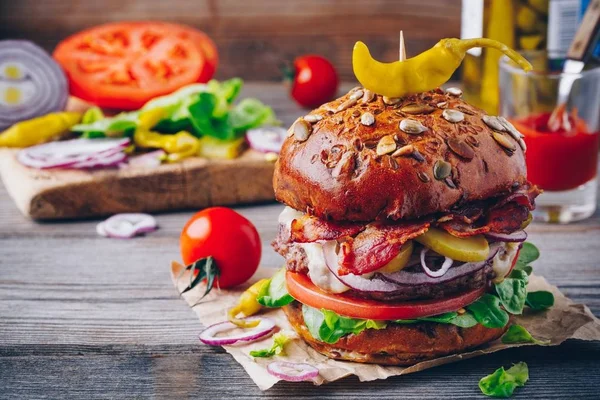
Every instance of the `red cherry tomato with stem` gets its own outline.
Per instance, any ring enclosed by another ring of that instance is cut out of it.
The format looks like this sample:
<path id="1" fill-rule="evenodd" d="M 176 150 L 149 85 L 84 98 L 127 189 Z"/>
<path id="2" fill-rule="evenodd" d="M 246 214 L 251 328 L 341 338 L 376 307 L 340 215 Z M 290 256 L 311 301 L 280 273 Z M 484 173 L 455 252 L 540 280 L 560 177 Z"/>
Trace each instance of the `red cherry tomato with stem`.
<path id="1" fill-rule="evenodd" d="M 314 108 L 319 106 L 328 101 L 332 100 L 336 95 L 339 83 L 338 75 L 333 65 L 324 57 L 317 55 L 305 55 L 295 59 L 294 64 L 293 77 L 291 95 L 296 102 L 300 105 L 307 108 Z"/>
<path id="2" fill-rule="evenodd" d="M 215 265 L 218 270 L 214 284 L 222 288 L 229 288 L 246 282 L 257 270 L 261 256 L 261 243 L 259 235 L 255 227 L 248 219 L 231 209 L 223 207 L 215 207 L 205 209 L 197 213 L 187 222 L 182 231 L 180 238 L 181 253 L 183 261 L 188 266 L 201 259 L 212 257 Z"/>

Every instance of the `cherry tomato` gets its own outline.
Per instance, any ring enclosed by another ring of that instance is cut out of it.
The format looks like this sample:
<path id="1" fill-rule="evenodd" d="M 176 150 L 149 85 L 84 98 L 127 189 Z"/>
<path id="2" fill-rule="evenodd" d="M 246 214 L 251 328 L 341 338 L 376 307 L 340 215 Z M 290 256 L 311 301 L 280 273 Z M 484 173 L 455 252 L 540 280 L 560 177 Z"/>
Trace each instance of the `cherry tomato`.
<path id="1" fill-rule="evenodd" d="M 168 94 L 188 84 L 208 81 L 215 71 L 218 60 L 215 44 L 203 33 L 185 25 L 148 21 L 146 22 L 123 22 L 104 24 L 75 34 L 62 41 L 55 50 L 53 56 L 65 71 L 68 77 L 71 94 L 101 107 L 127 110 L 138 109 L 151 99 L 158 96 Z"/>
<path id="2" fill-rule="evenodd" d="M 294 64 L 294 74 L 291 95 L 296 102 L 303 107 L 312 108 L 318 107 L 324 103 L 333 99 L 337 92 L 339 81 L 338 75 L 333 65 L 324 57 L 317 55 L 305 55 L 295 59 Z"/>
<path id="3" fill-rule="evenodd" d="M 374 300 L 362 299 L 343 294 L 333 294 L 325 292 L 314 285 L 307 275 L 294 272 L 286 271 L 286 278 L 287 289 L 291 296 L 298 301 L 311 307 L 319 309 L 324 308 L 336 312 L 337 314 L 353 318 L 381 320 L 412 319 L 455 311 L 472 303 L 485 293 L 485 288 L 472 290 L 443 299 L 424 300 L 399 302 L 395 303 L 379 302 Z"/>
<path id="4" fill-rule="evenodd" d="M 229 288 L 245 282 L 256 272 L 261 258 L 261 244 L 259 235 L 254 225 L 240 214 L 228 208 L 222 207 L 215 207 L 202 210 L 194 215 L 185 225 L 180 238 L 181 253 L 184 264 L 188 265 L 202 258 L 212 256 L 219 271 L 219 276 L 215 282 L 220 288 Z"/>

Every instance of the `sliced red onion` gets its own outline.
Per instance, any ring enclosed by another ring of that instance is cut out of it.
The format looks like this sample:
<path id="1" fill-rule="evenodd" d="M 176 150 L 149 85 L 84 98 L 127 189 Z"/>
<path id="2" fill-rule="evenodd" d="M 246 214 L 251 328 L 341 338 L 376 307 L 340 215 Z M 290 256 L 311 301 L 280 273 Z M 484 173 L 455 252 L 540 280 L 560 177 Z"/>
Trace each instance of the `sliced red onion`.
<path id="1" fill-rule="evenodd" d="M 107 237 L 123 239 L 131 238 L 137 235 L 153 231 L 157 229 L 158 225 L 154 217 L 148 214 L 138 213 L 125 213 L 113 215 L 104 222 L 102 228 Z"/>
<path id="2" fill-rule="evenodd" d="M 402 286 L 431 285 L 448 282 L 466 275 L 471 274 L 485 267 L 498 252 L 502 244 L 500 243 L 490 245 L 490 252 L 486 261 L 466 263 L 451 268 L 442 276 L 437 278 L 431 277 L 424 273 L 420 272 L 410 272 L 405 269 L 392 273 L 381 273 L 380 275 L 387 280 Z"/>
<path id="3" fill-rule="evenodd" d="M 397 285 L 391 282 L 374 277 L 369 279 L 362 276 L 353 274 L 339 275 L 338 270 L 338 256 L 336 252 L 336 241 L 328 241 L 322 245 L 326 265 L 333 275 L 345 285 L 355 290 L 363 292 L 395 292 L 400 289 Z"/>
<path id="4" fill-rule="evenodd" d="M 9 65 L 13 65 L 20 69 L 23 75 L 16 79 L 0 74 L 0 87 L 10 87 L 21 88 L 26 95 L 19 104 L 9 104 L 0 100 L 0 132 L 17 122 L 30 119 L 50 113 L 64 110 L 68 99 L 68 84 L 65 74 L 62 69 L 43 49 L 31 42 L 24 40 L 2 40 L 0 44 L 0 68 Z"/>
<path id="5" fill-rule="evenodd" d="M 246 136 L 249 146 L 253 149 L 260 152 L 268 153 L 270 152 L 279 153 L 282 145 L 287 135 L 287 131 L 283 128 L 274 126 L 266 126 L 248 130 Z"/>
<path id="6" fill-rule="evenodd" d="M 112 155 L 106 156 L 101 156 L 95 157 L 85 161 L 78 162 L 69 166 L 69 168 L 76 169 L 88 169 L 102 167 L 116 167 L 122 163 L 127 159 L 127 154 L 120 152 Z"/>
<path id="7" fill-rule="evenodd" d="M 60 141 L 47 143 L 27 148 L 22 150 L 18 153 L 17 158 L 21 163 L 29 167 L 41 169 L 56 168 L 90 168 L 89 165 L 96 164 L 103 166 L 108 165 L 112 166 L 117 164 L 123 160 L 122 151 L 131 141 L 127 138 L 122 139 L 102 138 L 100 139 L 77 139 L 65 141 Z M 89 161 L 94 161 L 94 163 L 85 163 Z"/>
<path id="8" fill-rule="evenodd" d="M 527 234 L 524 230 L 520 230 L 512 233 L 508 234 L 489 232 L 485 234 L 486 237 L 495 240 L 503 242 L 524 242 L 527 238 Z"/>
<path id="9" fill-rule="evenodd" d="M 256 327 L 250 329 L 246 329 L 241 333 L 225 336 L 216 336 L 217 334 L 235 329 L 240 329 L 238 326 L 228 321 L 221 322 L 210 326 L 200 333 L 199 337 L 200 341 L 206 344 L 216 346 L 230 345 L 240 341 L 245 342 L 251 342 L 264 337 L 272 333 L 276 326 L 274 321 L 265 317 L 251 317 L 244 320 L 254 320 L 259 319 L 260 321 Z"/>
<path id="10" fill-rule="evenodd" d="M 267 365 L 267 371 L 272 375 L 286 381 L 297 382 L 302 381 L 311 380 L 319 375 L 319 370 L 315 367 L 309 364 L 303 363 L 294 363 L 279 361 L 277 362 L 273 362 Z"/>
<path id="11" fill-rule="evenodd" d="M 454 264 L 454 260 L 448 257 L 446 257 L 441 267 L 437 271 L 432 271 L 427 265 L 425 258 L 426 254 L 430 249 L 423 247 L 420 254 L 420 259 L 422 268 L 425 273 L 430 277 L 434 278 L 438 278 L 444 275 L 450 268 Z"/>
<path id="12" fill-rule="evenodd" d="M 104 225 L 104 220 L 96 225 L 96 230 L 97 234 L 103 237 L 108 237 L 108 235 L 106 232 Z"/>
<path id="13" fill-rule="evenodd" d="M 128 163 L 124 166 L 125 168 L 128 166 L 136 167 L 155 168 L 161 165 L 163 159 L 166 155 L 166 152 L 163 150 L 158 150 L 128 158 Z"/>

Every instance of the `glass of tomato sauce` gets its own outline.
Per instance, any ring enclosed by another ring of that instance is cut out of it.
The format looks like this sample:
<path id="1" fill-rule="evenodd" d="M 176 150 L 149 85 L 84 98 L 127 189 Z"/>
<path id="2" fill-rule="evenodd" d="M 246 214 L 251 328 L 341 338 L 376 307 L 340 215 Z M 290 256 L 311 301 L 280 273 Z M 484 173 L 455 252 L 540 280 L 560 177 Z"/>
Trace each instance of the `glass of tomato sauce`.
<path id="1" fill-rule="evenodd" d="M 535 66 L 533 71 L 525 73 L 506 58 L 501 59 L 500 72 L 500 115 L 506 117 L 523 134 L 527 146 L 526 159 L 529 180 L 544 190 L 536 201 L 536 209 L 533 214 L 534 220 L 558 223 L 567 223 L 584 219 L 590 217 L 596 209 L 598 158 L 600 139 L 600 67 L 592 68 L 581 73 L 573 75 L 574 81 L 567 103 L 559 109 L 558 118 L 551 121 L 551 114 L 557 106 L 559 82 L 565 77 L 564 73 L 550 70 L 545 52 L 532 52 L 523 54 Z"/>

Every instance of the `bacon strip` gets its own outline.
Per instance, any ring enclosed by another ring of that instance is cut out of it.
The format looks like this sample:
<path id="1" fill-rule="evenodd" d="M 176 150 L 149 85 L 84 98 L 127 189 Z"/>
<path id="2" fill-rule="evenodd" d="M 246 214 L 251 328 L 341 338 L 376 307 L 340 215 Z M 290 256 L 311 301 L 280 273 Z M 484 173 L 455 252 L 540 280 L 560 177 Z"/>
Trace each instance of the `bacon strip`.
<path id="1" fill-rule="evenodd" d="M 426 232 L 429 228 L 431 222 L 425 221 L 414 221 L 391 224 L 383 222 L 376 222 L 371 224 L 363 231 L 353 238 L 346 238 L 340 245 L 340 251 L 338 255 L 339 263 L 339 275 L 345 275 L 350 273 L 359 275 L 374 271 L 382 267 L 391 261 L 399 252 L 404 243 Z"/>
<path id="2" fill-rule="evenodd" d="M 291 226 L 291 241 L 301 243 L 315 242 L 321 240 L 336 240 L 343 237 L 350 236 L 355 236 L 366 228 L 366 223 L 339 223 L 320 219 L 313 216 L 306 215 L 293 220 Z"/>

